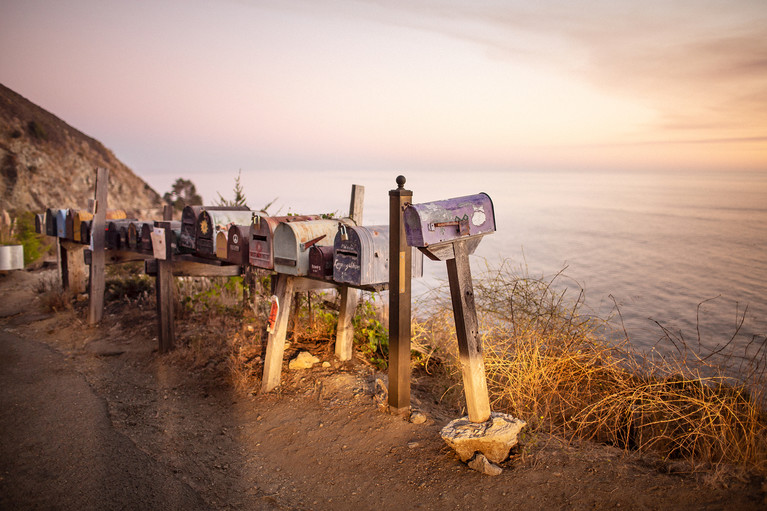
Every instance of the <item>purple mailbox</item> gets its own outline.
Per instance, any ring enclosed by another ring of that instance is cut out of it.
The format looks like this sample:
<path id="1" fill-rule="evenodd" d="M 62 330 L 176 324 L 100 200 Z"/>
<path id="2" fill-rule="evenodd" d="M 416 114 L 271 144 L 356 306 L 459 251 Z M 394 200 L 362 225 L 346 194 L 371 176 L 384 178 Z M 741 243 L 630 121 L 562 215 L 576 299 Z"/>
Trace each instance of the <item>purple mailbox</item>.
<path id="1" fill-rule="evenodd" d="M 495 231 L 496 227 L 492 199 L 485 193 L 478 194 L 426 203 L 408 205 L 404 212 L 404 219 L 407 242 L 410 246 L 417 247 L 432 260 L 445 260 L 454 257 L 453 242 L 466 240 L 468 253 L 473 253 L 482 237 Z"/>

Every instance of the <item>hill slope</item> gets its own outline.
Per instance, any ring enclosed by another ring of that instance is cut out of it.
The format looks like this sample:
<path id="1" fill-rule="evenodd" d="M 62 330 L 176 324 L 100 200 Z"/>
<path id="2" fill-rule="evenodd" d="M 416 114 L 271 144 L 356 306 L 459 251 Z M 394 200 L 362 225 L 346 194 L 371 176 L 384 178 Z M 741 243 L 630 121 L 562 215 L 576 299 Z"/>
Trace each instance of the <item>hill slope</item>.
<path id="1" fill-rule="evenodd" d="M 93 198 L 96 167 L 107 167 L 110 172 L 108 207 L 125 209 L 132 213 L 161 206 L 161 196 L 115 157 L 113 153 L 96 140 L 80 132 L 57 117 L 0 84 L 0 194 L 4 209 L 42 211 L 47 207 L 85 207 L 88 199 Z"/>

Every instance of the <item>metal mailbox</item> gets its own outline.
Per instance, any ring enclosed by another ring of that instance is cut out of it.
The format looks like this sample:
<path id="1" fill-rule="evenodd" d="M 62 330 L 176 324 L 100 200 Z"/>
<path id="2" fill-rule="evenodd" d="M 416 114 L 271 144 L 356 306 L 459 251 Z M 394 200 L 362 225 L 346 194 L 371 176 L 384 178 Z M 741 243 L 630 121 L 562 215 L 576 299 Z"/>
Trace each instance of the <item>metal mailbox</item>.
<path id="1" fill-rule="evenodd" d="M 216 240 L 215 244 L 216 258 L 223 260 L 226 260 L 227 256 L 228 246 L 228 230 L 233 226 L 228 226 L 226 230 L 222 229 L 216 233 Z"/>
<path id="2" fill-rule="evenodd" d="M 83 243 L 89 243 L 90 239 L 89 237 L 82 237 L 81 224 L 85 221 L 92 221 L 93 217 L 93 214 L 86 210 L 77 210 L 73 216 L 73 232 L 72 236 L 75 241 Z"/>
<path id="3" fill-rule="evenodd" d="M 75 215 L 80 211 L 73 209 L 68 209 L 65 219 L 65 231 L 66 235 L 65 238 L 69 240 L 74 240 L 74 230 L 73 232 L 74 224 L 74 219 Z"/>
<path id="4" fill-rule="evenodd" d="M 88 244 L 89 243 L 91 231 L 92 220 L 88 220 L 80 222 L 80 240 L 88 240 Z"/>
<path id="5" fill-rule="evenodd" d="M 59 210 L 57 209 L 47 208 L 45 214 L 45 234 L 49 236 L 57 236 L 56 216 Z"/>
<path id="6" fill-rule="evenodd" d="M 231 225 L 240 224 L 250 224 L 255 213 L 249 210 L 235 209 L 217 209 L 209 208 L 203 210 L 198 217 L 196 227 L 196 253 L 200 255 L 211 257 L 218 253 L 217 247 L 219 239 L 223 241 L 223 249 L 225 252 L 227 242 L 226 233 Z M 223 232 L 225 236 L 220 238 L 216 235 L 220 232 Z M 224 255 L 223 260 L 227 257 Z"/>
<path id="7" fill-rule="evenodd" d="M 153 223 L 149 222 L 146 222 L 141 225 L 141 234 L 139 243 L 138 247 L 140 252 L 151 254 L 153 251 L 151 236 L 151 234 L 153 231 Z"/>
<path id="8" fill-rule="evenodd" d="M 309 257 L 309 276 L 316 278 L 328 280 L 333 280 L 334 246 L 319 246 L 315 245 L 310 248 Z"/>
<path id="9" fill-rule="evenodd" d="M 130 224 L 136 221 L 135 219 L 124 219 L 120 220 L 112 220 L 107 223 L 106 227 L 105 244 L 106 248 L 113 249 L 126 250 L 129 248 L 128 241 L 128 232 Z"/>
<path id="10" fill-rule="evenodd" d="M 445 259 L 445 254 L 441 253 L 445 247 L 456 241 L 473 239 L 477 242 L 469 246 L 470 254 L 475 249 L 482 236 L 494 232 L 496 228 L 492 200 L 486 193 L 479 194 L 426 203 L 408 205 L 404 212 L 404 221 L 408 245 L 419 248 L 431 258 L 437 260 Z"/>
<path id="11" fill-rule="evenodd" d="M 249 245 L 249 254 L 248 258 L 250 266 L 266 269 L 274 269 L 273 244 L 274 231 L 279 224 L 283 222 L 289 222 L 313 220 L 321 219 L 319 215 L 290 216 L 272 217 L 257 214 L 253 219 L 251 226 L 251 235 Z"/>
<path id="12" fill-rule="evenodd" d="M 335 235 L 339 225 L 339 220 L 322 219 L 315 220 L 280 223 L 274 230 L 273 246 L 274 256 L 274 270 L 280 273 L 297 276 L 307 276 L 309 272 L 309 252 L 311 247 L 315 245 L 322 246 L 332 246 Z"/>
<path id="13" fill-rule="evenodd" d="M 60 238 L 67 238 L 66 224 L 66 220 L 68 211 L 67 209 L 60 209 L 56 211 L 56 236 Z"/>
<path id="14" fill-rule="evenodd" d="M 235 225 L 230 228 L 228 232 L 227 249 L 227 254 L 225 259 L 229 262 L 242 266 L 248 265 L 249 253 L 249 248 L 251 236 L 251 224 L 246 225 Z"/>
<path id="15" fill-rule="evenodd" d="M 145 222 L 137 221 L 131 221 L 128 226 L 128 246 L 130 250 L 140 250 L 141 241 L 142 235 L 142 229 Z"/>
<path id="16" fill-rule="evenodd" d="M 389 283 L 389 225 L 378 226 L 342 226 L 336 235 L 334 242 L 335 254 L 333 266 L 333 280 L 337 282 L 357 286 L 370 286 L 377 287 Z M 422 253 L 412 250 L 412 278 L 422 277 L 423 271 L 423 258 Z"/>
<path id="17" fill-rule="evenodd" d="M 38 234 L 46 234 L 45 218 L 45 214 L 35 214 L 35 232 Z"/>
<path id="18" fill-rule="evenodd" d="M 246 206 L 204 206 L 198 205 L 192 206 L 188 205 L 182 210 L 181 227 L 179 241 L 179 251 L 183 253 L 191 253 L 195 251 L 196 247 L 196 237 L 197 221 L 203 210 L 215 211 L 218 210 L 235 210 L 250 211 Z"/>

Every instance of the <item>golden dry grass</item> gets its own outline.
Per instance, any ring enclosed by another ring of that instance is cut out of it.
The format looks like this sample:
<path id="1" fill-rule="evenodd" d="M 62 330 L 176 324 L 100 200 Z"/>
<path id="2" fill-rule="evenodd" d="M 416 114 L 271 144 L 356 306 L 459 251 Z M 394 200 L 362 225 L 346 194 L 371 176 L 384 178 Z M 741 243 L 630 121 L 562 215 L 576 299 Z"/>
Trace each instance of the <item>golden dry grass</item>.
<path id="1" fill-rule="evenodd" d="M 568 302 L 566 286 L 556 286 L 555 279 L 546 281 L 517 275 L 505 264 L 474 279 L 474 294 L 476 298 L 489 392 L 493 408 L 523 418 L 534 428 L 554 428 L 573 436 L 653 453 L 667 459 L 686 460 L 690 469 L 735 466 L 760 473 L 767 473 L 767 417 L 764 399 L 764 355 L 757 351 L 746 371 L 734 376 L 706 355 L 646 358 L 631 349 L 626 339 L 608 340 L 609 330 L 606 322 L 580 313 L 582 294 Z M 461 388 L 452 314 L 446 292 L 438 290 L 428 298 L 427 320 L 414 321 L 414 340 L 421 349 L 448 366 L 446 372 L 454 378 L 455 388 Z"/>

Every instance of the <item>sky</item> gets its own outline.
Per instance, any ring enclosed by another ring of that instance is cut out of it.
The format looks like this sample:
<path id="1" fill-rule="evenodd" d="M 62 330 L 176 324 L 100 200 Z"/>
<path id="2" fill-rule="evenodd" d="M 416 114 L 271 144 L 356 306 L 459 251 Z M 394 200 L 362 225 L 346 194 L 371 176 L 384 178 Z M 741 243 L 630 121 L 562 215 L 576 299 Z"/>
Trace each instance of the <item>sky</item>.
<path id="1" fill-rule="evenodd" d="M 103 143 L 162 194 L 175 178 L 220 173 L 228 180 L 240 170 L 247 172 L 348 172 L 376 174 L 410 169 L 449 172 L 481 169 L 486 171 L 599 169 L 615 171 L 680 169 L 694 171 L 767 170 L 767 5 L 764 0 L 664 1 L 368 0 L 72 0 L 68 1 L 0 0 L 0 82 Z M 203 189 L 205 199 L 216 198 L 211 190 Z"/>

